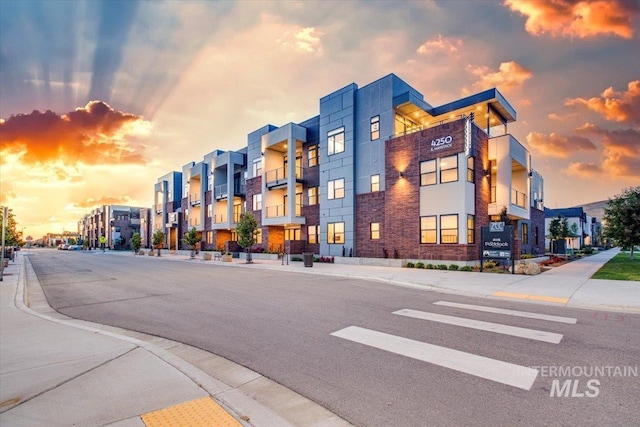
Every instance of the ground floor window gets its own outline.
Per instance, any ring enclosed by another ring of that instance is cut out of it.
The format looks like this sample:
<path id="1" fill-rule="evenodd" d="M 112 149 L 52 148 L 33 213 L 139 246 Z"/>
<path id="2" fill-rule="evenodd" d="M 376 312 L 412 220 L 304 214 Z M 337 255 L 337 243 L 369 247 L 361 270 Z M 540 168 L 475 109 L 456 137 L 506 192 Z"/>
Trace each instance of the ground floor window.
<path id="1" fill-rule="evenodd" d="M 301 240 L 301 230 L 302 229 L 299 228 L 295 229 L 285 229 L 285 240 Z"/>
<path id="2" fill-rule="evenodd" d="M 528 228 L 529 228 L 527 223 L 522 223 L 522 244 L 527 245 L 529 242 L 529 232 Z"/>
<path id="3" fill-rule="evenodd" d="M 458 217 L 457 213 L 452 215 L 440 215 L 440 242 L 444 244 L 448 244 L 452 243 L 457 244 L 458 242 Z"/>
<path id="4" fill-rule="evenodd" d="M 334 223 L 327 223 L 327 234 L 328 232 L 327 243 L 330 244 L 341 244 L 345 242 L 345 238 L 344 233 L 345 231 L 344 222 L 338 222 Z"/>
<path id="5" fill-rule="evenodd" d="M 318 238 L 318 234 L 319 229 L 318 225 L 309 225 L 307 231 L 307 240 L 309 244 L 317 244 L 319 239 Z"/>
<path id="6" fill-rule="evenodd" d="M 255 243 L 258 244 L 262 244 L 262 230 L 263 229 L 259 228 L 256 230 L 255 239 Z"/>
<path id="7" fill-rule="evenodd" d="M 206 234 L 206 243 L 209 244 L 213 244 L 214 242 L 214 238 L 213 231 L 207 231 Z"/>
<path id="8" fill-rule="evenodd" d="M 370 223 L 370 239 L 373 240 L 379 240 L 380 238 L 380 224 L 378 223 Z"/>
<path id="9" fill-rule="evenodd" d="M 426 216 L 421 218 L 421 224 L 420 243 L 429 243 L 433 244 L 437 243 L 437 233 L 436 216 Z"/>
<path id="10" fill-rule="evenodd" d="M 467 215 L 467 244 L 471 244 L 475 243 L 475 225 L 474 216 L 472 215 Z"/>

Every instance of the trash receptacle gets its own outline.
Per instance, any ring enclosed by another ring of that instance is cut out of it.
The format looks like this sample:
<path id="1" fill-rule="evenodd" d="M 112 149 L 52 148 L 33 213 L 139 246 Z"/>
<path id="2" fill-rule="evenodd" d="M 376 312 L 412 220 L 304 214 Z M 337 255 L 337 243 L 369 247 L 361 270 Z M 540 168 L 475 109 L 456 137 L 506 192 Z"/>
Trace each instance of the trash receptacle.
<path id="1" fill-rule="evenodd" d="M 304 268 L 305 267 L 313 267 L 313 253 L 303 253 Z"/>

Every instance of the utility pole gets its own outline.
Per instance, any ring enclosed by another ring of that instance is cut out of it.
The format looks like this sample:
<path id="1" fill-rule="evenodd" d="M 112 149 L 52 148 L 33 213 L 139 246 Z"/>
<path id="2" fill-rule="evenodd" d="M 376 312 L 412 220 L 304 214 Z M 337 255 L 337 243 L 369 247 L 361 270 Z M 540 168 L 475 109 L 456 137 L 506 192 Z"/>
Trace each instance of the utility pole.
<path id="1" fill-rule="evenodd" d="M 4 267 L 5 244 L 5 239 L 6 227 L 8 212 L 8 208 L 5 206 L 3 209 L 2 231 L 1 242 L 1 253 L 0 260 L 1 258 L 0 267 L 0 281 L 3 281 Z"/>

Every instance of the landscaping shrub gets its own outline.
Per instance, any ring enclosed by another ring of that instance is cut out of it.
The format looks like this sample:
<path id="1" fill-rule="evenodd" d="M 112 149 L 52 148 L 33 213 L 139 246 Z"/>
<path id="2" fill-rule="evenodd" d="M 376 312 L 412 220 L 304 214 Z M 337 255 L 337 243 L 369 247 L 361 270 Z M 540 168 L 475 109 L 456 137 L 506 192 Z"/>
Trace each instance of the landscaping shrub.
<path id="1" fill-rule="evenodd" d="M 470 272 L 474 270 L 473 269 L 471 266 L 462 266 L 460 269 L 460 271 Z"/>
<path id="2" fill-rule="evenodd" d="M 426 265 L 426 269 L 433 269 L 436 267 L 432 264 L 430 263 Z"/>
<path id="3" fill-rule="evenodd" d="M 424 263 L 423 262 L 420 262 L 416 263 L 415 267 L 420 269 L 424 269 L 425 267 Z"/>
<path id="4" fill-rule="evenodd" d="M 407 262 L 406 265 L 407 268 L 414 268 L 415 266 L 416 265 L 412 262 Z"/>
<path id="5" fill-rule="evenodd" d="M 521 259 L 530 259 L 534 257 L 533 255 L 529 254 L 522 254 L 521 257 Z"/>
<path id="6" fill-rule="evenodd" d="M 437 269 L 442 270 L 448 270 L 448 266 L 445 264 L 439 264 L 437 267 Z"/>
<path id="7" fill-rule="evenodd" d="M 453 264 L 449 265 L 448 269 L 454 271 L 458 270 L 459 268 L 460 267 L 456 264 Z"/>
<path id="8" fill-rule="evenodd" d="M 485 261 L 483 265 L 484 268 L 493 268 L 497 266 L 497 263 L 493 260 L 487 260 L 489 261 Z"/>

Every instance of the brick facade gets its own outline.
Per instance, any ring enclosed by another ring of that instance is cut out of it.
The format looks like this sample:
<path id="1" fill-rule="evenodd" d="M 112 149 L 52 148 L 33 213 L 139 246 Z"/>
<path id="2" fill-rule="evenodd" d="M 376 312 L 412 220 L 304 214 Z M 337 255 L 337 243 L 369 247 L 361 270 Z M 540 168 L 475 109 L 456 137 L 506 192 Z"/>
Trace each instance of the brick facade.
<path id="1" fill-rule="evenodd" d="M 363 257 L 381 258 L 385 257 L 385 236 L 387 236 L 385 225 L 385 191 L 361 194 L 356 196 L 356 238 L 357 246 L 354 256 Z M 379 223 L 380 227 L 380 240 L 371 240 L 370 227 L 371 223 Z"/>

